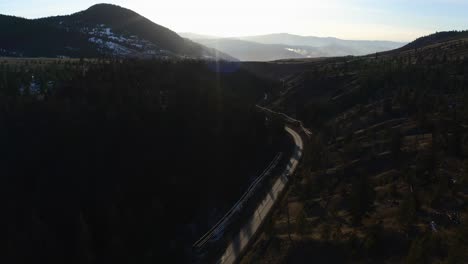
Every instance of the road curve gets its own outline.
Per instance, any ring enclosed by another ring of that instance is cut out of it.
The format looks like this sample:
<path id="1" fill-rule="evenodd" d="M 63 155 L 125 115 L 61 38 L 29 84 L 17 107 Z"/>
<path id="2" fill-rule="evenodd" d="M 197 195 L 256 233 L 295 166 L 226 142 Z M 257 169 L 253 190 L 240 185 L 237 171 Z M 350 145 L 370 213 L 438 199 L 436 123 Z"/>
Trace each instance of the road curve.
<path id="1" fill-rule="evenodd" d="M 296 131 L 285 125 L 285 130 L 292 138 L 294 140 L 295 148 L 286 168 L 277 178 L 272 187 L 272 188 L 259 204 L 244 226 L 236 234 L 228 244 L 228 246 L 217 263 L 222 264 L 230 264 L 236 262 L 253 238 L 271 210 L 280 195 L 284 190 L 289 179 L 289 176 L 293 175 L 296 170 L 303 151 L 303 142 L 301 136 Z"/>
<path id="2" fill-rule="evenodd" d="M 299 120 L 292 118 L 289 116 L 283 113 L 273 111 L 273 110 L 263 107 L 259 105 L 256 105 L 257 108 L 265 112 L 275 115 L 281 116 L 285 122 L 292 124 L 298 125 L 303 132 L 309 137 L 313 134 L 312 133 L 308 128 L 304 127 L 303 122 Z"/>

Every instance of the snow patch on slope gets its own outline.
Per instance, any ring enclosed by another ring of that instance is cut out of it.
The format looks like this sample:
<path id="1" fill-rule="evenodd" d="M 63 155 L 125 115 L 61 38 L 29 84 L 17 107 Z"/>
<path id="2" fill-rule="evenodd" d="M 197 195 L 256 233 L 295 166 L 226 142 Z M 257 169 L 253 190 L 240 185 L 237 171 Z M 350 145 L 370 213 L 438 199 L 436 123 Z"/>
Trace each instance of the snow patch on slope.
<path id="1" fill-rule="evenodd" d="M 306 50 L 302 49 L 284 48 L 287 50 L 298 54 L 306 57 L 312 57 L 308 54 L 310 53 Z"/>
<path id="2" fill-rule="evenodd" d="M 117 34 L 113 32 L 111 28 L 102 24 L 92 28 L 85 27 L 81 29 L 81 32 L 89 36 L 88 41 L 97 45 L 100 52 L 109 55 L 124 57 L 165 57 L 174 56 L 171 52 L 161 49 L 155 44 L 149 41 L 133 35 L 129 36 L 122 34 Z"/>

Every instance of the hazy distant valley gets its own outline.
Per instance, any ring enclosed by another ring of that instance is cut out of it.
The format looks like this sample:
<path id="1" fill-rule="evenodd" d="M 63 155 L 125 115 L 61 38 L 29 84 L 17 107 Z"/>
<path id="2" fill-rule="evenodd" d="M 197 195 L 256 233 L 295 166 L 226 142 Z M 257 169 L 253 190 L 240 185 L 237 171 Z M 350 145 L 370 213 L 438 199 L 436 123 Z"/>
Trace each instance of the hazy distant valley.
<path id="1" fill-rule="evenodd" d="M 365 55 L 399 48 L 407 43 L 385 41 L 368 41 L 346 40 L 328 37 L 324 38 L 309 36 L 300 36 L 283 33 L 257 36 L 251 36 L 235 38 L 218 38 L 214 36 L 207 36 L 190 33 L 180 33 L 181 36 L 192 40 L 205 46 L 215 49 L 232 56 L 242 61 L 270 61 L 294 58 L 308 58 L 325 57 L 346 56 L 350 55 L 354 56 Z"/>

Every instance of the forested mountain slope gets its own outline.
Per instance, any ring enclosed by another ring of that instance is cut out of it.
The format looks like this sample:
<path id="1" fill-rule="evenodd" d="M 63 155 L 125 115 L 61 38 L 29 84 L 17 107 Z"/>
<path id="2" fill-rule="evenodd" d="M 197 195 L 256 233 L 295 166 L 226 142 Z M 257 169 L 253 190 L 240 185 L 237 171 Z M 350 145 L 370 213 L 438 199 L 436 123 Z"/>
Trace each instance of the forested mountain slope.
<path id="1" fill-rule="evenodd" d="M 118 6 L 107 4 L 97 4 L 86 10 L 67 16 L 60 16 L 37 19 L 27 19 L 0 15 L 0 56 L 27 57 L 116 57 L 149 58 L 194 58 L 235 60 L 231 57 L 183 38 L 172 31 L 153 22 L 130 10 Z"/>
<path id="2" fill-rule="evenodd" d="M 0 146 L 0 164 L 4 173 L 1 179 L 1 191 L 7 198 L 3 216 L 7 229 L 8 253 L 3 257 L 12 257 L 10 262 L 25 263 L 35 262 L 58 263 L 121 263 L 152 262 L 179 263 L 190 262 L 190 245 L 238 199 L 251 179 L 259 174 L 277 151 L 277 136 L 274 129 L 265 123 L 264 116 L 256 111 L 254 106 L 275 83 L 264 81 L 230 63 L 138 61 L 54 60 L 14 60 L 0 60 Z"/>

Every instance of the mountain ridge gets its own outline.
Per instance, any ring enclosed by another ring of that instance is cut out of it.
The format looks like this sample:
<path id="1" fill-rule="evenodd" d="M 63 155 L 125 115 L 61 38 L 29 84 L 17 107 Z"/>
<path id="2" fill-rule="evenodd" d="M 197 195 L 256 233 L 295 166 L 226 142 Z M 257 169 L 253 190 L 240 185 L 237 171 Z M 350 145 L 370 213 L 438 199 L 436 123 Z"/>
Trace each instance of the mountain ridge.
<path id="1" fill-rule="evenodd" d="M 335 37 L 327 36 L 329 37 L 306 36 L 298 35 L 287 33 L 273 33 L 264 35 L 252 36 L 240 37 L 240 39 L 244 39 L 266 44 L 276 43 L 292 45 L 301 45 L 318 46 L 321 42 L 325 42 L 322 44 L 330 44 L 330 41 L 337 42 L 362 43 L 374 43 L 396 45 L 402 45 L 407 42 L 390 41 L 384 40 L 357 40 L 343 39 Z M 281 38 L 282 39 L 289 39 L 294 42 L 281 42 Z M 312 43 L 312 41 L 320 42 L 318 43 Z M 275 38 L 279 38 L 280 40 L 275 40 Z"/>
<path id="2" fill-rule="evenodd" d="M 143 58 L 187 58 L 235 60 L 234 58 L 181 37 L 176 33 L 167 28 L 157 24 L 133 11 L 116 5 L 108 4 L 96 4 L 85 10 L 68 15 L 56 16 L 34 19 L 29 19 L 5 15 L 0 15 L 0 56 L 23 57 L 120 57 Z"/>
<path id="3" fill-rule="evenodd" d="M 401 48 L 400 50 L 406 50 L 410 49 L 419 48 L 430 45 L 434 44 L 438 44 L 455 40 L 458 40 L 462 38 L 468 38 L 468 30 L 460 31 L 455 31 L 446 31 L 438 32 L 425 36 L 419 38 L 413 41 L 402 47 Z"/>

